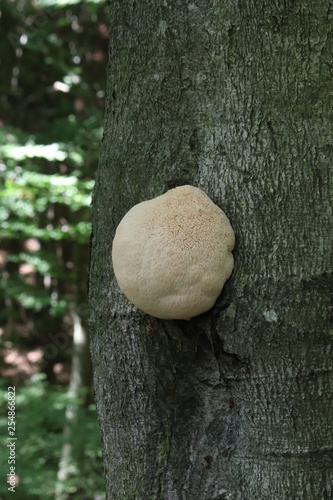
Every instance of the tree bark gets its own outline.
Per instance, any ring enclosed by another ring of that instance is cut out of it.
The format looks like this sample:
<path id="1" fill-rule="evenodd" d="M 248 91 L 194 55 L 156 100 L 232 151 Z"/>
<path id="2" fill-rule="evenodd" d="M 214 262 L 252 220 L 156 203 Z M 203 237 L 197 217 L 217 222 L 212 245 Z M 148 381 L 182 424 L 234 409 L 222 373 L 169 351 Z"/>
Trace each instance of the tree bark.
<path id="1" fill-rule="evenodd" d="M 330 1 L 259 2 L 155 1 L 111 1 L 110 50 L 105 130 L 93 199 L 93 231 L 90 273 L 91 347 L 98 412 L 103 445 L 107 499 L 215 500 L 220 499 L 331 499 L 333 494 L 333 458 L 332 256 L 332 43 L 333 9 Z M 192 184 L 204 190 L 227 214 L 236 233 L 235 269 L 212 310 L 187 322 L 158 320 L 143 314 L 128 302 L 117 286 L 112 269 L 111 246 L 117 224 L 133 205 L 181 184 Z"/>

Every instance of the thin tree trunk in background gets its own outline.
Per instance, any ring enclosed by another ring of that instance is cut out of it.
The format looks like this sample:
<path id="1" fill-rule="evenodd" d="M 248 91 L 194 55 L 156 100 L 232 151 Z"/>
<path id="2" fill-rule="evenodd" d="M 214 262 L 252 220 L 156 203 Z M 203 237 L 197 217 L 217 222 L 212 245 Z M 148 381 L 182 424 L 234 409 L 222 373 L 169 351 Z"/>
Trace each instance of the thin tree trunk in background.
<path id="1" fill-rule="evenodd" d="M 70 382 L 68 392 L 69 402 L 66 409 L 66 423 L 64 429 L 64 442 L 60 459 L 57 477 L 56 492 L 55 496 L 56 500 L 64 500 L 68 498 L 66 493 L 64 492 L 65 484 L 73 469 L 80 466 L 73 460 L 73 442 L 75 438 L 75 431 L 77 422 L 79 406 L 84 406 L 88 398 L 87 394 L 90 390 L 91 374 L 89 355 L 89 339 L 87 330 L 83 326 L 81 319 L 73 310 L 71 314 L 73 322 L 73 347 Z"/>
<path id="2" fill-rule="evenodd" d="M 111 14 L 108 89 L 104 136 L 93 201 L 93 231 L 90 276 L 91 346 L 97 403 L 103 444 L 107 499 L 203 500 L 222 499 L 331 499 L 333 495 L 333 451 L 332 212 L 332 94 L 333 12 L 331 2 L 207 2 L 160 2 L 110 1 Z M 111 245 L 117 224 L 133 204 L 160 195 L 171 187 L 187 183 L 200 187 L 226 212 L 236 233 L 235 268 L 213 310 L 188 322 L 156 320 L 135 309 L 121 293 L 114 278 L 111 259 Z"/>
<path id="3" fill-rule="evenodd" d="M 73 339 L 70 382 L 68 390 L 68 394 L 69 402 L 66 409 L 66 423 L 64 429 L 64 442 L 58 468 L 55 498 L 57 500 L 64 500 L 68 498 L 66 491 L 66 481 L 70 475 L 73 468 L 80 468 L 80 464 L 75 461 L 73 457 L 73 449 L 78 418 L 78 414 L 80 407 L 86 407 L 91 399 L 92 371 L 89 349 L 89 333 L 87 327 L 86 307 L 82 307 L 85 303 L 86 295 L 81 277 L 85 275 L 86 263 L 85 252 L 81 245 L 75 245 L 73 248 L 73 256 L 74 266 L 77 271 L 77 277 L 76 282 L 73 288 L 73 306 L 71 312 L 71 318 L 73 326 Z"/>

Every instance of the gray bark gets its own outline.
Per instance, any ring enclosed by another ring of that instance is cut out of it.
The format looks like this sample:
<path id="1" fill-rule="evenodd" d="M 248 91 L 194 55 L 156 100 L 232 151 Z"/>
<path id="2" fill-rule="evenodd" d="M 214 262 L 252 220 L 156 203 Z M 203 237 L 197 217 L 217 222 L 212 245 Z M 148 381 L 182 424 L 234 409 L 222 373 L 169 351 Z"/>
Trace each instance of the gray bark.
<path id="1" fill-rule="evenodd" d="M 107 499 L 209 500 L 214 499 L 329 499 L 333 497 L 333 436 L 332 193 L 332 48 L 333 9 L 330 1 L 307 2 L 179 1 L 110 1 L 111 9 L 108 90 L 104 135 L 93 200 L 93 232 L 90 274 L 91 342 L 96 398 L 103 444 Z M 171 187 L 187 183 L 200 187 L 226 212 L 236 233 L 235 268 L 213 310 L 188 322 L 158 320 L 143 314 L 128 302 L 118 288 L 112 271 L 111 246 L 117 223 L 134 204 L 161 194 Z"/>
<path id="2" fill-rule="evenodd" d="M 91 390 L 91 364 L 89 354 L 89 339 L 88 332 L 85 326 L 84 318 L 79 316 L 73 309 L 71 312 L 71 317 L 73 324 L 73 339 L 70 384 L 68 390 L 68 394 L 69 402 L 66 408 L 66 422 L 64 428 L 64 442 L 62 449 L 58 467 L 56 488 L 55 489 L 55 500 L 64 500 L 68 498 L 66 490 L 66 481 L 71 473 L 71 469 L 74 465 L 79 468 L 81 464 L 77 464 L 73 456 L 73 447 L 80 406 L 84 407 L 89 400 L 89 394 Z"/>

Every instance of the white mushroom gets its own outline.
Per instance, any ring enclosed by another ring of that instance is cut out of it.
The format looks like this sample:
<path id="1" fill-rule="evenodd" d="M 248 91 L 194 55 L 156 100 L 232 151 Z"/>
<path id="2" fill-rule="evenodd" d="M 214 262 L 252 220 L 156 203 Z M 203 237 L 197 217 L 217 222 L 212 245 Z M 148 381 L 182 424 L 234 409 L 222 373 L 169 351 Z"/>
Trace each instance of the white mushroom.
<path id="1" fill-rule="evenodd" d="M 232 251 L 235 243 L 234 232 L 226 215 L 202 190 L 189 185 L 175 188 L 156 198 L 138 204 L 131 208 L 118 225 L 113 243 L 112 256 L 115 275 L 119 286 L 129 300 L 142 311 L 158 318 L 188 320 L 212 308 L 226 281 L 231 275 L 233 267 Z"/>

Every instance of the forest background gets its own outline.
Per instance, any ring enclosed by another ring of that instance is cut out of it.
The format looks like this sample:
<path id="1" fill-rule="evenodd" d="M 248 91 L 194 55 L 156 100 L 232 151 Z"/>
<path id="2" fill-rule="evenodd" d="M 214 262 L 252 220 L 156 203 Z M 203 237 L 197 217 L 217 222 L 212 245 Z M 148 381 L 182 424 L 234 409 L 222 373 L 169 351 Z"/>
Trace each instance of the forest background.
<path id="1" fill-rule="evenodd" d="M 89 364 L 86 297 L 90 226 L 90 203 L 103 125 L 108 37 L 108 13 L 106 2 L 96 0 L 80 2 L 73 0 L 10 0 L 0 5 L 1 44 L 0 113 L 0 364 L 1 375 L 0 396 L 0 429 L 2 437 L 0 451 L 0 499 L 9 498 L 7 476 L 9 472 L 7 439 L 8 435 L 8 387 L 15 386 L 15 430 L 17 439 L 15 453 L 15 486 L 20 498 L 104 499 L 104 485 L 100 438 L 92 388 L 91 368 Z"/>

